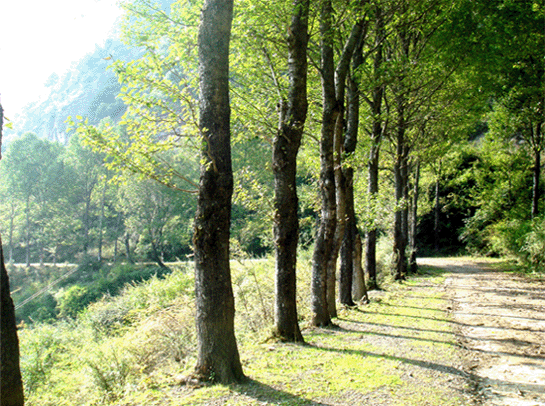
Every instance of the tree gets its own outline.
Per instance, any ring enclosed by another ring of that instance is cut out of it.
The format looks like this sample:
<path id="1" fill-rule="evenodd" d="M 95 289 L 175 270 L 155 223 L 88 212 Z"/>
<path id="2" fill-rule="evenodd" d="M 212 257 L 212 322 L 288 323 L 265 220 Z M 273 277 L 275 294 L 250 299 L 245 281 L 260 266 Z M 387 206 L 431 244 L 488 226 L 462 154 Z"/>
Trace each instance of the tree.
<path id="1" fill-rule="evenodd" d="M 8 263 L 13 262 L 14 245 L 15 235 L 17 227 L 16 221 L 21 213 L 21 201 L 15 196 L 11 192 L 8 185 L 8 174 L 6 173 L 5 166 L 3 166 L 0 172 L 0 183 L 1 181 L 0 190 L 1 212 L 3 223 L 8 224 L 7 229 L 8 239 L 7 243 L 8 249 L 8 257 L 7 259 Z"/>
<path id="2" fill-rule="evenodd" d="M 188 219 L 194 212 L 193 196 L 173 190 L 150 179 L 144 180 L 129 179 L 118 187 L 117 203 L 116 208 L 122 215 L 126 230 L 132 234 L 139 235 L 138 248 L 162 268 L 167 268 L 163 261 L 170 248 L 179 246 L 182 242 L 184 227 L 179 217 L 183 215 Z M 175 230 L 175 238 L 171 238 L 172 230 Z"/>
<path id="3" fill-rule="evenodd" d="M 98 183 L 100 174 L 103 164 L 103 156 L 87 147 L 83 146 L 80 134 L 74 134 L 69 141 L 66 160 L 75 171 L 77 175 L 76 183 L 73 188 L 77 190 L 77 205 L 83 205 L 81 216 L 82 228 L 81 235 L 83 251 L 86 255 L 90 244 L 90 238 L 92 203 L 92 195 Z"/>
<path id="4" fill-rule="evenodd" d="M 371 86 L 371 97 L 366 99 L 369 105 L 372 117 L 371 122 L 371 130 L 369 131 L 371 142 L 368 161 L 368 190 L 369 197 L 372 203 L 379 191 L 379 164 L 380 148 L 386 125 L 382 116 L 382 109 L 385 85 L 383 75 L 383 44 L 385 39 L 384 12 L 382 8 L 378 3 L 373 6 L 375 24 L 374 35 L 374 44 L 375 49 L 373 57 L 372 72 L 369 79 Z M 369 276 L 369 288 L 374 289 L 378 287 L 377 278 L 376 254 L 377 232 L 375 224 L 371 224 L 366 231 L 365 248 L 366 258 L 365 262 L 367 271 Z"/>
<path id="5" fill-rule="evenodd" d="M 343 169 L 348 152 L 343 148 L 348 137 L 349 143 L 357 143 L 354 139 L 357 135 L 357 128 L 352 124 L 347 138 L 345 133 L 346 123 L 346 92 L 347 82 L 350 66 L 356 47 L 363 42 L 366 35 L 367 21 L 363 15 L 363 5 L 367 2 L 363 0 L 354 3 L 355 21 L 351 21 L 348 25 L 351 29 L 350 33 L 342 46 L 342 51 L 336 66 L 334 76 L 336 104 L 339 110 L 335 120 L 333 140 L 333 158 L 335 183 L 336 217 L 336 225 L 332 251 L 328 263 L 328 304 L 332 318 L 337 316 L 335 305 L 336 297 L 335 283 L 337 278 L 337 263 L 339 252 L 347 230 L 346 226 L 347 220 L 352 214 L 347 212 L 347 184 L 346 173 Z M 342 304 L 350 306 L 354 305 L 351 295 L 352 291 L 351 285 L 352 281 L 351 268 L 345 267 L 341 269 L 340 276 L 339 299 Z M 353 228 L 348 231 L 353 233 Z"/>
<path id="6" fill-rule="evenodd" d="M 320 15 L 321 55 L 320 71 L 322 82 L 322 120 L 320 150 L 320 185 L 322 201 L 322 212 L 313 256 L 312 297 L 313 325 L 327 325 L 332 317 L 336 317 L 336 267 L 339 251 L 344 237 L 346 218 L 346 190 L 341 159 L 344 141 L 344 116 L 346 81 L 352 56 L 364 32 L 364 21 L 361 8 L 362 2 L 357 2 L 354 13 L 356 20 L 350 22 L 350 33 L 342 45 L 342 49 L 336 65 L 334 56 L 335 34 L 333 22 L 333 6 L 331 1 L 323 1 Z M 320 308 L 323 304 L 323 286 L 325 282 L 325 298 L 327 305 L 327 310 Z M 351 287 L 343 290 L 351 296 Z M 350 297 L 346 304 L 353 304 Z M 349 281 L 346 276 L 343 281 Z"/>
<path id="7" fill-rule="evenodd" d="M 287 40 L 288 46 L 288 70 L 290 78 L 288 100 L 281 100 L 279 109 L 280 121 L 278 132 L 273 141 L 273 169 L 275 177 L 275 198 L 274 235 L 276 259 L 275 316 L 275 334 L 282 339 L 289 341 L 303 341 L 297 318 L 296 297 L 296 270 L 297 248 L 299 237 L 298 202 L 296 181 L 297 155 L 300 145 L 307 113 L 307 55 L 309 0 L 296 0 L 293 4 L 293 12 Z"/>
<path id="8" fill-rule="evenodd" d="M 127 104 L 127 110 L 118 125 L 110 120 L 104 120 L 98 125 L 89 125 L 89 121 L 77 115 L 78 124 L 76 128 L 73 119 L 68 120 L 82 137 L 83 143 L 92 147 L 95 152 L 106 153 L 109 158 L 106 167 L 123 176 L 129 172 L 142 179 L 152 179 L 171 188 L 196 193 L 197 184 L 181 170 L 173 156 L 189 151 L 193 155 L 197 147 L 195 142 L 198 125 L 197 108 L 197 76 L 196 29 L 200 2 L 174 2 L 169 13 L 148 0 L 131 0 L 123 3 L 126 14 L 121 34 L 124 42 L 128 45 L 142 49 L 140 56 L 132 61 L 115 60 L 111 66 L 122 85 L 119 96 Z"/>
<path id="9" fill-rule="evenodd" d="M 199 379 L 221 383 L 228 383 L 244 380 L 234 330 L 234 315 L 235 311 L 229 260 L 229 245 L 231 206 L 233 187 L 230 140 L 229 63 L 229 48 L 233 8 L 233 0 L 206 0 L 203 6 L 198 36 L 200 97 L 199 104 L 200 115 L 199 126 L 202 138 L 201 155 L 201 170 L 194 232 L 195 268 L 196 317 L 198 352 L 195 374 Z"/>
<path id="10" fill-rule="evenodd" d="M 353 305 L 353 299 L 358 300 L 367 295 L 361 264 L 361 240 L 358 242 L 358 233 L 355 209 L 354 182 L 354 171 L 353 162 L 357 145 L 360 120 L 360 68 L 364 61 L 363 51 L 364 43 L 364 34 L 359 39 L 352 58 L 352 69 L 348 82 L 347 96 L 346 133 L 343 148 L 342 182 L 341 186 L 346 190 L 340 195 L 345 197 L 346 205 L 346 225 L 340 253 L 340 270 L 339 295 L 341 303 L 348 305 Z"/>
<path id="11" fill-rule="evenodd" d="M 1 238 L 0 239 L 0 406 L 20 406 L 24 405 L 24 396 L 23 387 L 20 369 L 19 354 L 19 344 L 18 340 L 14 305 L 10 293 L 9 278 L 5 266 Z M 2 106 L 0 104 L 0 146 L 2 137 L 3 123 L 4 118 Z"/>
<path id="12" fill-rule="evenodd" d="M 392 108 L 391 112 L 392 129 L 388 132 L 393 160 L 395 206 L 394 211 L 392 274 L 396 280 L 404 279 L 408 269 L 407 252 L 409 233 L 409 180 L 411 156 L 414 152 L 423 133 L 420 129 L 428 118 L 429 104 L 438 97 L 440 90 L 445 88 L 452 78 L 453 73 L 459 68 L 464 57 L 457 54 L 451 55 L 447 37 L 437 35 L 449 19 L 450 9 L 442 2 L 428 1 L 415 4 L 409 1 L 401 1 L 396 11 L 398 17 L 392 21 L 392 31 L 385 43 L 385 51 L 388 58 L 390 80 L 386 88 L 385 99 Z"/>
<path id="13" fill-rule="evenodd" d="M 312 279 L 311 283 L 312 303 L 312 325 L 317 326 L 326 326 L 331 324 L 331 316 L 328 306 L 327 292 L 328 276 L 328 266 L 331 256 L 336 224 L 335 203 L 335 183 L 333 159 L 334 126 L 339 113 L 335 96 L 333 45 L 333 36 L 331 31 L 333 10 L 331 0 L 323 0 L 320 14 L 321 56 L 322 93 L 323 97 L 322 118 L 322 132 L 320 142 L 320 191 L 322 203 L 319 227 L 317 231 L 312 263 Z"/>
<path id="14" fill-rule="evenodd" d="M 61 145 L 47 140 L 38 138 L 35 133 L 26 133 L 25 135 L 12 141 L 6 154 L 5 163 L 9 186 L 12 193 L 19 195 L 25 206 L 25 236 L 26 264 L 30 265 L 31 255 L 31 249 L 33 245 L 37 248 L 40 261 L 44 261 L 45 247 L 49 244 L 51 235 L 44 232 L 51 217 L 48 212 L 54 211 L 54 205 L 64 202 L 57 197 L 66 195 L 68 186 L 72 181 L 65 178 L 66 171 L 60 157 L 62 149 Z"/>

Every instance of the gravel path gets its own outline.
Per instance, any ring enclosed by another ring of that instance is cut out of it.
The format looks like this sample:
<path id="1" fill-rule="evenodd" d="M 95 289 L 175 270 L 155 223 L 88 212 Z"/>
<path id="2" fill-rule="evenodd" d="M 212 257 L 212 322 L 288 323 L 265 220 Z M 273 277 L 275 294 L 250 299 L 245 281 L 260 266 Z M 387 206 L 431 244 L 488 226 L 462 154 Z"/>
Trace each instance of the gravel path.
<path id="1" fill-rule="evenodd" d="M 471 376 L 475 384 L 477 403 L 486 406 L 538 406 L 545 405 L 545 283 L 541 280 L 530 279 L 490 270 L 486 263 L 460 259 L 420 259 L 419 264 L 439 267 L 449 271 L 446 282 L 446 289 L 452 301 L 451 309 L 453 322 L 457 324 L 460 344 L 468 350 L 469 357 L 466 361 L 466 370 Z"/>

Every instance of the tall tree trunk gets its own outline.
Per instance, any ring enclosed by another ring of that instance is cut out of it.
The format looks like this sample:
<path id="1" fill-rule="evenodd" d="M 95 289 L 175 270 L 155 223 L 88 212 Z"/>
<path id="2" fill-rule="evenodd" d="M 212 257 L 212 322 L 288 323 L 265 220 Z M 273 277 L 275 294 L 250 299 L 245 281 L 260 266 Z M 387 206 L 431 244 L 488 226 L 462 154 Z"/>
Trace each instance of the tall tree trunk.
<path id="1" fill-rule="evenodd" d="M 156 238 L 150 230 L 151 243 L 152 251 L 153 258 L 154 260 L 160 268 L 168 270 L 171 269 L 165 265 L 162 259 L 162 256 L 156 242 Z"/>
<path id="2" fill-rule="evenodd" d="M 410 226 L 410 250 L 409 267 L 409 271 L 414 274 L 417 272 L 418 268 L 416 258 L 417 260 L 417 246 L 416 241 L 417 229 L 418 217 L 417 219 L 418 208 L 419 190 L 420 168 L 420 162 L 421 161 L 417 160 L 415 167 L 413 190 L 413 194 L 411 207 Z"/>
<path id="3" fill-rule="evenodd" d="M 328 213 L 335 216 L 332 244 L 328 257 L 323 259 L 325 263 L 327 277 L 326 288 L 326 298 L 330 317 L 336 317 L 337 313 L 336 306 L 336 269 L 338 255 L 344 236 L 346 217 L 346 189 L 344 183 L 344 177 L 342 169 L 342 158 L 344 139 L 344 109 L 346 82 L 351 60 L 355 49 L 358 44 L 362 34 L 364 25 L 364 19 L 358 20 L 352 28 L 350 35 L 345 43 L 337 66 L 334 69 L 333 35 L 331 21 L 332 5 L 330 1 L 324 1 L 322 5 L 321 24 L 322 48 L 322 87 L 324 103 L 322 117 L 322 139 L 327 142 L 320 145 L 332 149 L 332 161 L 325 163 L 320 170 L 329 171 L 332 164 L 335 200 L 332 206 L 335 212 Z M 324 15 L 325 8 L 330 11 L 329 15 Z"/>
<path id="4" fill-rule="evenodd" d="M 407 265 L 406 256 L 406 248 L 407 244 L 405 236 L 403 220 L 405 207 L 407 202 L 404 201 L 406 182 L 404 174 L 405 156 L 405 125 L 403 117 L 403 106 L 398 106 L 399 121 L 396 136 L 396 154 L 394 164 L 395 211 L 394 214 L 394 231 L 393 254 L 393 275 L 395 280 L 401 280 L 405 279 Z"/>
<path id="5" fill-rule="evenodd" d="M 103 236 L 103 226 L 105 214 L 105 199 L 107 186 L 107 182 L 105 180 L 102 192 L 101 204 L 101 208 L 99 221 L 99 225 L 98 248 L 98 261 L 102 261 Z"/>
<path id="6" fill-rule="evenodd" d="M 384 126 L 382 116 L 382 107 L 384 92 L 384 85 L 382 82 L 381 73 L 383 58 L 384 22 L 383 13 L 381 8 L 376 5 L 375 10 L 376 29 L 375 36 L 375 42 L 376 50 L 374 55 L 373 68 L 373 76 L 374 84 L 370 106 L 372 113 L 371 144 L 368 163 L 368 191 L 371 202 L 378 193 L 379 167 L 379 159 L 380 147 L 384 130 Z M 377 277 L 376 255 L 377 233 L 375 226 L 373 225 L 367 230 L 365 242 L 366 246 L 366 268 L 369 276 L 368 283 L 369 290 L 378 288 Z"/>
<path id="7" fill-rule="evenodd" d="M 339 111 L 336 120 L 334 138 L 334 160 L 336 195 L 336 225 L 334 243 L 328 268 L 329 272 L 328 287 L 328 300 L 331 317 L 337 317 L 335 302 L 335 288 L 337 259 L 339 255 L 339 251 L 343 242 L 346 228 L 347 216 L 347 185 L 343 165 L 344 157 L 346 152 L 344 148 L 345 144 L 345 98 L 347 79 L 350 69 L 350 64 L 357 48 L 361 45 L 365 34 L 364 29 L 365 21 L 363 18 L 356 21 L 347 40 L 344 44 L 340 59 L 335 70 L 335 95 Z M 349 286 L 343 287 L 343 296 L 339 288 L 340 302 L 350 306 L 354 305 L 351 297 L 351 286 L 352 276 L 346 274 L 340 279 Z M 356 137 L 357 127 L 352 127 L 350 137 Z M 345 267 L 343 272 L 347 273 L 353 270 Z M 367 1 L 363 0 L 356 7 Z M 361 13 L 361 8 L 356 10 Z"/>
<path id="8" fill-rule="evenodd" d="M 19 361 L 19 343 L 18 341 L 14 305 L 10 293 L 9 280 L 5 266 L 0 239 L 0 280 L 1 278 L 0 287 L 1 302 L 0 317 L 0 406 L 22 406 L 24 403 L 24 396 Z"/>
<path id="9" fill-rule="evenodd" d="M 375 204 L 374 200 L 378 193 L 379 189 L 378 185 L 379 175 L 379 157 L 381 137 L 381 129 L 379 123 L 378 137 L 373 136 L 371 148 L 369 153 L 368 168 L 368 193 L 371 200 L 371 205 Z M 366 260 L 366 267 L 369 279 L 368 280 L 368 286 L 370 290 L 378 289 L 376 256 L 377 234 L 376 226 L 372 223 L 370 228 L 366 232 L 365 246 Z M 374 124 L 372 128 L 376 128 Z"/>
<path id="10" fill-rule="evenodd" d="M 43 226 L 42 228 L 41 226 L 40 231 L 41 237 L 38 243 L 39 253 L 39 263 L 42 268 L 44 264 L 45 251 L 44 246 L 43 237 L 45 234 Z"/>
<path id="11" fill-rule="evenodd" d="M 113 261 L 114 263 L 117 262 L 118 254 L 118 249 L 119 251 L 118 244 L 118 238 L 121 225 L 121 221 L 122 217 L 119 213 L 117 216 L 117 217 L 115 233 L 114 248 L 114 256 Z"/>
<path id="12" fill-rule="evenodd" d="M 339 113 L 335 93 L 333 39 L 331 31 L 332 7 L 331 0 L 323 0 L 320 17 L 321 45 L 322 92 L 323 98 L 322 123 L 320 149 L 320 188 L 322 204 L 320 223 L 317 232 L 312 264 L 312 280 L 311 284 L 312 304 L 312 326 L 326 326 L 331 324 L 331 317 L 328 306 L 327 292 L 328 282 L 328 267 L 331 256 L 334 241 L 336 222 L 336 207 L 335 180 L 333 160 L 334 127 Z"/>
<path id="13" fill-rule="evenodd" d="M 200 181 L 194 230 L 195 267 L 196 322 L 198 353 L 195 375 L 200 379 L 224 384 L 244 380 L 235 336 L 234 325 L 235 310 L 229 259 L 229 245 L 233 183 L 230 138 L 229 63 L 229 47 L 233 10 L 233 0 L 206 0 L 203 6 L 198 38 L 200 99 L 199 104 L 200 117 L 199 124 L 202 140 Z"/>
<path id="14" fill-rule="evenodd" d="M 26 216 L 26 265 L 28 268 L 30 265 L 30 195 L 28 195 L 26 199 L 26 206 L 25 210 Z"/>
<path id="15" fill-rule="evenodd" d="M 345 191 L 346 228 L 340 254 L 341 258 L 340 273 L 339 294 L 341 303 L 350 306 L 354 304 L 353 299 L 354 261 L 356 236 L 357 230 L 354 203 L 354 170 L 351 164 L 343 165 L 343 176 Z M 363 32 L 360 37 L 352 58 L 352 73 L 349 78 L 348 84 L 347 101 L 347 128 L 343 146 L 346 157 L 351 158 L 356 150 L 359 125 L 360 94 L 359 89 L 359 76 L 356 72 L 363 62 L 363 55 L 362 53 L 364 41 Z M 360 257 L 360 268 L 361 266 L 361 255 Z M 358 278 L 358 282 L 362 279 Z"/>
<path id="16" fill-rule="evenodd" d="M 336 298 L 337 262 L 339 251 L 344 235 L 346 223 L 346 200 L 344 180 L 341 161 L 344 122 L 344 100 L 337 98 L 338 113 L 336 119 L 334 127 L 333 144 L 333 162 L 335 186 L 335 212 L 336 222 L 332 248 L 327 264 L 327 298 L 329 314 L 333 318 L 337 317 Z"/>
<path id="17" fill-rule="evenodd" d="M 307 56 L 309 0 L 295 0 L 293 5 L 294 9 L 288 34 L 288 67 L 290 80 L 287 105 L 283 100 L 279 109 L 279 129 L 273 143 L 273 169 L 275 182 L 274 219 L 274 233 L 276 264 L 275 275 L 275 335 L 283 340 L 293 342 L 303 342 L 303 337 L 299 328 L 296 301 L 296 266 L 299 231 L 298 212 L 298 201 L 296 184 L 297 156 L 301 141 L 308 108 L 307 95 Z"/>
<path id="18" fill-rule="evenodd" d="M 352 296 L 353 287 L 354 257 L 354 245 L 356 230 L 356 225 L 353 201 L 354 200 L 353 191 L 353 187 L 347 189 L 347 203 L 351 202 L 346 206 L 351 208 L 346 213 L 346 223 L 343 241 L 342 243 L 340 257 L 341 257 L 340 266 L 339 297 L 341 304 L 348 306 L 353 306 L 354 302 Z M 353 179 L 353 168 L 346 168 L 347 174 L 351 182 Z"/>
<path id="19" fill-rule="evenodd" d="M 440 189 L 441 167 L 441 161 L 439 164 L 439 169 L 436 177 L 435 184 L 435 193 L 434 216 L 434 249 L 437 254 L 440 248 L 440 214 L 441 210 L 440 203 Z"/>
<path id="20" fill-rule="evenodd" d="M 365 274 L 362 265 L 362 252 L 363 250 L 361 237 L 359 233 L 356 228 L 354 235 L 354 242 L 353 261 L 354 265 L 353 278 L 353 289 L 352 293 L 354 301 L 362 301 L 369 304 L 369 299 L 365 281 Z"/>
<path id="21" fill-rule="evenodd" d="M 0 238 L 0 406 L 24 406 L 24 394 L 20 368 L 20 356 L 14 305 L 11 297 L 8 274 L 5 267 L 4 260 L 1 237 Z M 3 122 L 3 110 L 0 104 L 0 150 L 1 150 Z"/>
<path id="22" fill-rule="evenodd" d="M 127 262 L 133 265 L 134 261 L 132 257 L 130 246 L 130 234 L 127 230 L 124 237 L 124 243 Z"/>
<path id="23" fill-rule="evenodd" d="M 539 189 L 541 165 L 540 160 L 541 162 L 541 153 L 539 150 L 534 152 L 534 160 L 533 175 L 532 208 L 531 215 L 533 219 L 539 215 L 539 207 L 540 191 Z"/>
<path id="24" fill-rule="evenodd" d="M 8 262 L 13 264 L 13 232 L 14 228 L 15 210 L 15 205 L 12 203 L 10 206 L 10 219 L 9 240 L 9 258 Z"/>
<path id="25" fill-rule="evenodd" d="M 532 219 L 539 215 L 540 186 L 541 159 L 541 141 L 539 144 L 533 148 L 534 158 L 533 175 L 532 198 L 532 202 L 531 215 Z M 536 132 L 538 140 L 540 139 L 541 123 L 538 123 Z"/>
<path id="26" fill-rule="evenodd" d="M 90 224 L 89 226 L 90 218 L 90 207 L 91 199 L 90 195 L 86 196 L 84 215 L 83 213 L 83 250 L 85 254 L 87 254 L 89 246 L 89 234 Z"/>
<path id="27" fill-rule="evenodd" d="M 401 170 L 402 176 L 402 185 L 403 189 L 402 194 L 403 205 L 402 216 L 402 228 L 403 240 L 405 244 L 405 251 L 406 253 L 409 243 L 409 211 L 410 207 L 409 192 L 409 163 L 408 159 L 409 149 L 405 143 L 403 150 L 403 157 Z M 408 272 L 408 258 L 405 258 L 406 264 L 405 272 Z"/>

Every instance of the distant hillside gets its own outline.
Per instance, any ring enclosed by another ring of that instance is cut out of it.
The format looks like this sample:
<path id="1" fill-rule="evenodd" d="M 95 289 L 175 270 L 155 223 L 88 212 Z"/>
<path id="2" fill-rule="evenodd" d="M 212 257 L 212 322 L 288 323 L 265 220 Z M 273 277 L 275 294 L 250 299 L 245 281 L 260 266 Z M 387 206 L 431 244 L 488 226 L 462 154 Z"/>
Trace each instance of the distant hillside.
<path id="1" fill-rule="evenodd" d="M 59 77 L 55 72 L 47 80 L 46 85 L 50 90 L 48 97 L 42 100 L 31 103 L 25 107 L 23 113 L 15 117 L 13 130 L 6 131 L 7 140 L 17 134 L 23 134 L 27 132 L 34 132 L 40 137 L 65 144 L 68 138 L 65 121 L 68 116 L 80 116 L 89 118 L 90 124 L 97 124 L 102 118 L 109 117 L 117 121 L 126 110 L 125 104 L 116 97 L 120 90 L 120 86 L 113 71 L 107 68 L 115 59 L 132 60 L 138 56 L 139 50 L 130 49 L 117 39 L 108 39 L 102 47 L 97 46 L 94 51 L 88 54 L 78 62 L 73 63 L 69 70 Z"/>

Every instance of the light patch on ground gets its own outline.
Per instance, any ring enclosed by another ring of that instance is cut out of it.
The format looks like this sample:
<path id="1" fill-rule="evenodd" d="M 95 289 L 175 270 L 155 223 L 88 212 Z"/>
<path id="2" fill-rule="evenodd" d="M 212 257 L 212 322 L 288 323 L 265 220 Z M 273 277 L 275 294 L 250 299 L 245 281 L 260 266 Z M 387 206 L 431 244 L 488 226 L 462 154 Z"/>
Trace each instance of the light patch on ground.
<path id="1" fill-rule="evenodd" d="M 466 367 L 476 384 L 478 394 L 484 406 L 545 406 L 545 287 L 542 281 L 529 279 L 492 270 L 487 264 L 459 259 L 421 259 L 420 264 L 440 267 L 450 272 L 445 283 L 452 300 L 452 318 L 458 326 L 460 343 L 471 351 Z"/>

